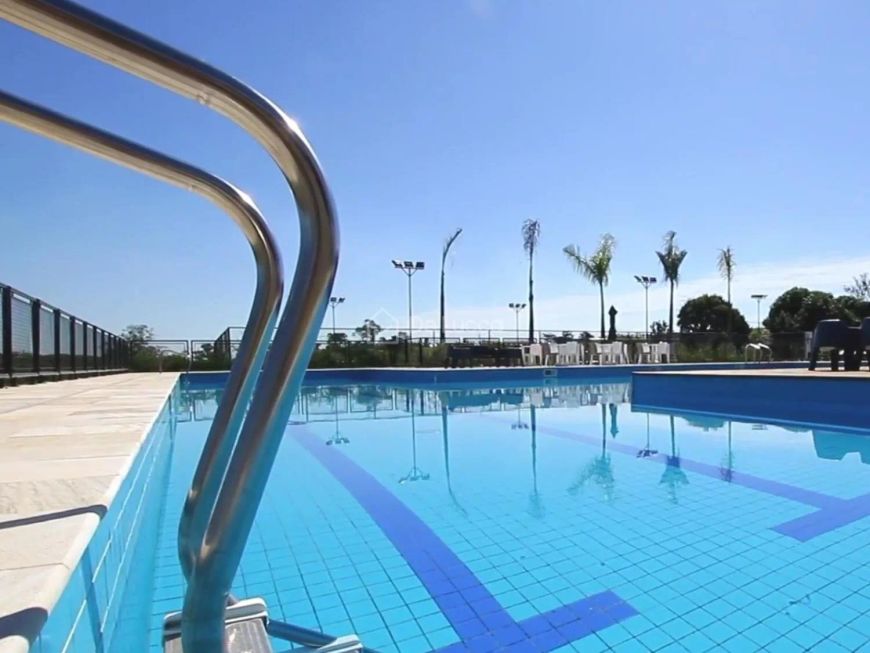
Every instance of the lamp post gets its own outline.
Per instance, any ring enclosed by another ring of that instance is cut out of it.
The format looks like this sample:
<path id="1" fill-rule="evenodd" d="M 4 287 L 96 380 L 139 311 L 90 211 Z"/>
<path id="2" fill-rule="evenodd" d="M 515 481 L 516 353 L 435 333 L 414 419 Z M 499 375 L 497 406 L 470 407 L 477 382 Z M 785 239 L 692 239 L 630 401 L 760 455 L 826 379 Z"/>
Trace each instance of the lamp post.
<path id="1" fill-rule="evenodd" d="M 410 341 L 412 337 L 412 285 L 411 278 L 416 272 L 425 269 L 425 263 L 421 261 L 401 261 L 393 259 L 392 263 L 395 268 L 405 273 L 408 279 L 408 337 L 406 343 L 406 358 L 409 358 L 409 353 Z"/>
<path id="2" fill-rule="evenodd" d="M 657 279 L 651 276 L 635 275 L 635 280 L 643 286 L 645 291 L 645 332 L 647 340 L 649 339 L 649 323 L 648 300 L 648 293 L 650 286 L 656 283 Z"/>
<path id="3" fill-rule="evenodd" d="M 335 337 L 336 331 L 336 323 L 335 314 L 336 306 L 345 302 L 345 297 L 334 297 L 330 297 L 329 301 L 332 313 L 332 331 L 333 337 Z"/>
<path id="4" fill-rule="evenodd" d="M 760 307 L 761 301 L 767 297 L 767 294 L 752 294 L 751 298 L 757 301 L 757 328 L 760 332 L 761 328 L 760 311 Z"/>
<path id="5" fill-rule="evenodd" d="M 520 342 L 519 331 L 519 313 L 528 305 L 525 303 L 517 303 L 511 302 L 508 306 L 515 311 L 516 327 L 516 339 L 518 344 Z"/>

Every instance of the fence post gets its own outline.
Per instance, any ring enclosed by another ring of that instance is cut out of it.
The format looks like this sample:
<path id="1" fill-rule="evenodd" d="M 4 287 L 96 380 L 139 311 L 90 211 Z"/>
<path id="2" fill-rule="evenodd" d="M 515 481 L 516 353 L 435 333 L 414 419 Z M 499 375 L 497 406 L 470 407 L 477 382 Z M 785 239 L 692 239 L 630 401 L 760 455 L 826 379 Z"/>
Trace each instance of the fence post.
<path id="1" fill-rule="evenodd" d="M 98 371 L 100 368 L 99 356 L 97 348 L 98 338 L 98 328 L 94 326 L 92 327 L 93 363 L 93 368 Z"/>
<path id="2" fill-rule="evenodd" d="M 424 360 L 424 355 L 423 340 L 422 338 L 418 340 L 419 363 L 419 364 L 422 368 Z"/>
<path id="3" fill-rule="evenodd" d="M 32 344 L 33 355 L 32 356 L 32 371 L 37 374 L 40 372 L 41 330 L 41 322 L 40 318 L 41 306 L 41 301 L 37 299 L 31 299 L 31 322 Z"/>
<path id="4" fill-rule="evenodd" d="M 76 319 L 73 315 L 69 315 L 69 319 L 70 359 L 70 368 L 74 374 L 77 370 L 76 354 L 77 356 L 76 347 L 75 329 Z"/>
<path id="5" fill-rule="evenodd" d="M 0 289 L 0 302 L 2 302 L 2 329 L 3 348 L 2 355 L 2 367 L 4 372 L 11 375 L 12 371 L 12 291 L 10 287 L 3 285 Z"/>
<path id="6" fill-rule="evenodd" d="M 82 341 L 82 366 L 83 370 L 89 370 L 88 361 L 88 351 L 87 322 L 81 321 L 82 332 L 83 336 Z"/>
<path id="7" fill-rule="evenodd" d="M 53 348 L 54 354 L 54 368 L 59 374 L 61 371 L 61 337 L 60 333 L 61 323 L 61 314 L 59 309 L 54 309 L 53 312 L 54 336 Z"/>

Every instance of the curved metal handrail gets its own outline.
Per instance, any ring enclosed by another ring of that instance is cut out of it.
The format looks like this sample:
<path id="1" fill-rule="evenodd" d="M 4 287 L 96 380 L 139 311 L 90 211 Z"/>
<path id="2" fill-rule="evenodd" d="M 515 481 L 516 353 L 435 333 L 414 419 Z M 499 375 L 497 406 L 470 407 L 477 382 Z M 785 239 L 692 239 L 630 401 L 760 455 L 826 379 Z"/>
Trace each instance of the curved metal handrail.
<path id="1" fill-rule="evenodd" d="M 271 350 L 265 362 L 247 416 L 215 502 L 203 493 L 186 514 L 193 524 L 200 523 L 199 515 L 210 515 L 201 542 L 196 531 L 190 533 L 188 542 L 179 544 L 196 555 L 196 564 L 185 596 L 182 636 L 184 649 L 192 651 L 218 650 L 223 642 L 223 617 L 225 602 L 297 392 L 315 344 L 317 329 L 323 318 L 338 263 L 338 241 L 337 224 L 330 194 L 316 157 L 296 124 L 276 105 L 236 79 L 181 52 L 75 4 L 61 0 L 0 0 L 0 17 L 212 107 L 238 123 L 264 146 L 279 166 L 294 193 L 300 220 L 300 251 L 290 292 Z M 206 475 L 222 473 L 215 464 Z"/>
<path id="2" fill-rule="evenodd" d="M 256 288 L 245 330 L 224 391 L 224 398 L 219 407 L 207 441 L 221 441 L 230 432 L 235 441 L 275 323 L 283 294 L 283 271 L 280 254 L 273 235 L 258 209 L 248 195 L 221 179 L 191 165 L 9 94 L 0 90 L 0 120 L 191 191 L 210 200 L 227 212 L 242 231 L 250 245 L 256 262 L 257 274 Z"/>

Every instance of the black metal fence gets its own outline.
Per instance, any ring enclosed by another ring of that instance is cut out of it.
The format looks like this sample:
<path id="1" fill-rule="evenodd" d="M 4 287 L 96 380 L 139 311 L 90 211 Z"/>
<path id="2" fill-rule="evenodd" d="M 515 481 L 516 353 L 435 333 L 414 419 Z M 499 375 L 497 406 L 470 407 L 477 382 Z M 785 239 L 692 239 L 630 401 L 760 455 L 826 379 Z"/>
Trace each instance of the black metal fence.
<path id="1" fill-rule="evenodd" d="M 518 364 L 517 356 L 497 356 L 500 350 L 516 349 L 527 342 L 499 334 L 491 338 L 448 338 L 441 344 L 438 338 L 424 337 L 410 339 L 391 337 L 380 338 L 375 341 L 332 337 L 318 341 L 310 364 L 311 368 L 350 367 L 437 367 L 456 363 L 449 349 L 471 345 L 491 349 L 494 355 L 478 361 L 469 360 L 461 364 Z M 134 344 L 130 367 L 135 371 L 186 371 L 229 370 L 241 341 L 241 330 L 227 329 L 215 340 L 152 340 Z M 619 333 L 617 339 L 625 343 L 629 363 L 638 360 L 642 343 L 669 341 L 675 345 L 675 359 L 679 362 L 743 361 L 746 357 L 744 348 L 749 341 L 759 339 L 748 335 L 708 332 L 665 334 L 647 337 L 641 333 Z M 808 339 L 804 332 L 766 333 L 760 339 L 771 348 L 770 357 L 776 361 L 806 360 Z M 547 342 L 558 343 L 566 341 L 566 335 L 547 337 Z"/>
<path id="2" fill-rule="evenodd" d="M 10 377 L 25 376 L 58 377 L 86 375 L 127 368 L 129 348 L 126 340 L 79 318 L 70 313 L 4 284 L 0 284 L 0 373 Z"/>
<path id="3" fill-rule="evenodd" d="M 513 344 L 520 342 L 524 344 L 528 343 L 528 329 L 467 327 L 457 328 L 446 328 L 443 343 L 462 343 L 471 344 L 498 343 Z M 321 327 L 318 333 L 318 343 L 333 340 L 388 342 L 408 340 L 408 328 L 379 327 L 373 332 L 365 332 L 362 327 L 357 328 L 341 327 L 331 328 Z M 537 343 L 561 338 L 580 339 L 584 337 L 598 337 L 599 328 L 589 330 L 579 329 L 536 329 L 534 333 Z M 441 343 L 439 329 L 428 327 L 414 327 L 410 339 L 435 344 Z M 244 331 L 244 327 L 232 326 L 224 330 L 214 343 L 229 343 L 240 340 Z M 626 331 L 618 330 L 617 339 L 630 338 L 645 338 L 647 334 L 641 331 Z"/>

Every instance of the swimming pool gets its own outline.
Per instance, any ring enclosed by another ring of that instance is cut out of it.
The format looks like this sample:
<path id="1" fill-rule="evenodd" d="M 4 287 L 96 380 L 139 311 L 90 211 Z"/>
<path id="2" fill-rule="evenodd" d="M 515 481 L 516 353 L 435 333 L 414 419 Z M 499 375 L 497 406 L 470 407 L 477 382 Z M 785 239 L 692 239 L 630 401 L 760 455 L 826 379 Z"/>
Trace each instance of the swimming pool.
<path id="1" fill-rule="evenodd" d="M 336 635 L 356 632 L 367 646 L 382 651 L 550 651 L 861 650 L 870 629 L 870 568 L 866 564 L 869 536 L 870 439 L 858 432 L 738 421 L 724 416 L 632 411 L 629 379 L 622 377 L 581 384 L 458 388 L 324 385 L 304 388 L 289 425 L 233 590 L 237 595 L 264 597 L 274 617 Z M 181 605 L 183 583 L 174 545 L 181 504 L 218 400 L 220 388 L 199 382 L 179 393 L 154 577 L 151 643 L 159 651 L 161 617 Z"/>

